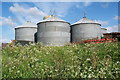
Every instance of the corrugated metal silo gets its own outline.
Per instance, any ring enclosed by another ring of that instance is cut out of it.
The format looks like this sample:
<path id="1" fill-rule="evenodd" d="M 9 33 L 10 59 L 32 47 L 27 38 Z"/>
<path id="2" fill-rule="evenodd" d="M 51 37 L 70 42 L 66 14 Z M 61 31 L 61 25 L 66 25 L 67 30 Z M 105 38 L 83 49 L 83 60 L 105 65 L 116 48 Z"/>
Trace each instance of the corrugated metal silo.
<path id="1" fill-rule="evenodd" d="M 103 37 L 103 33 L 107 33 L 107 29 L 105 28 L 101 28 L 102 37 Z"/>
<path id="2" fill-rule="evenodd" d="M 70 25 L 67 21 L 66 23 L 65 21 L 58 18 L 52 15 L 48 16 L 43 18 L 45 19 L 37 24 L 38 25 L 37 36 L 37 42 L 41 42 L 44 46 L 64 46 L 64 45 L 69 43 L 70 41 Z"/>
<path id="3" fill-rule="evenodd" d="M 101 38 L 101 27 L 100 29 L 101 24 L 98 23 L 88 19 L 85 17 L 84 17 L 79 21 L 77 22 L 72 25 L 71 26 L 71 32 L 72 42 L 78 42 L 82 40 L 93 39 L 97 38 Z"/>
<path id="4" fill-rule="evenodd" d="M 34 38 L 36 31 L 37 33 L 37 25 L 33 23 L 32 23 L 29 21 L 26 22 L 26 23 L 22 25 L 15 28 L 15 40 L 16 40 L 22 44 L 22 43 L 25 44 L 25 43 L 28 44 L 28 42 L 34 42 L 35 40 L 35 36 Z"/>

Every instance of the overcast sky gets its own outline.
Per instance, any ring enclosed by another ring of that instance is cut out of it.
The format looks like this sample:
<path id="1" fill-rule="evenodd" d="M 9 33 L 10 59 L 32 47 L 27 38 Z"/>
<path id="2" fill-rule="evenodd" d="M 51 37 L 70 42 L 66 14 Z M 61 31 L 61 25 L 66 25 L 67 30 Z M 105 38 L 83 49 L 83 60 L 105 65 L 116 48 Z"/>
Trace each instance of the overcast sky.
<path id="1" fill-rule="evenodd" d="M 55 16 L 56 14 L 59 18 L 63 19 L 68 22 L 72 24 L 79 20 L 84 16 L 84 12 L 86 12 L 87 19 L 88 18 L 92 20 L 95 20 L 102 24 L 102 26 L 100 26 L 108 29 L 108 32 L 114 32 L 118 31 L 118 20 L 120 20 L 120 17 L 118 15 L 118 2 L 2 2 L 0 5 L 2 4 L 2 6 L 0 6 L 2 9 L 2 15 L 0 17 L 0 26 L 3 28 L 0 28 L 1 31 L 2 29 L 2 33 L 0 30 L 0 34 L 2 34 L 2 38 L 1 38 L 0 42 L 10 42 L 10 40 L 14 40 L 15 38 L 14 28 L 17 26 L 21 25 L 27 21 L 30 21 L 36 24 L 43 19 L 43 17 L 50 14 L 50 10 L 55 11 Z"/>

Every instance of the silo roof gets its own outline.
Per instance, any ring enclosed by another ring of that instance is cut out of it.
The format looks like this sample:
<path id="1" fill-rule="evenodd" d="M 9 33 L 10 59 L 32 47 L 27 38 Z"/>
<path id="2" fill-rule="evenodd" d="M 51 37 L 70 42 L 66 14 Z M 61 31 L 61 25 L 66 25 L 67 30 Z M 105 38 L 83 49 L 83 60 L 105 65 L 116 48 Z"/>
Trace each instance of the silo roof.
<path id="1" fill-rule="evenodd" d="M 97 24 L 102 25 L 98 23 L 99 22 L 93 21 L 85 17 L 82 18 L 82 19 L 72 25 L 79 24 L 83 24 L 87 23 L 85 24 L 89 23 L 93 24 Z"/>
<path id="2" fill-rule="evenodd" d="M 51 17 L 49 18 L 48 18 L 42 21 L 65 21 L 61 19 L 56 17 Z"/>
<path id="3" fill-rule="evenodd" d="M 106 30 L 108 29 L 105 28 L 100 28 Z"/>
<path id="4" fill-rule="evenodd" d="M 20 26 L 15 27 L 17 28 L 24 27 L 37 27 L 37 25 L 29 21 L 27 21 L 27 22 Z"/>
<path id="5" fill-rule="evenodd" d="M 67 22 L 53 15 L 49 15 L 51 16 L 45 16 L 43 20 L 38 23 L 38 24 L 42 22 L 49 22 L 50 20 L 50 22 L 54 21 L 52 22 L 56 21 Z"/>

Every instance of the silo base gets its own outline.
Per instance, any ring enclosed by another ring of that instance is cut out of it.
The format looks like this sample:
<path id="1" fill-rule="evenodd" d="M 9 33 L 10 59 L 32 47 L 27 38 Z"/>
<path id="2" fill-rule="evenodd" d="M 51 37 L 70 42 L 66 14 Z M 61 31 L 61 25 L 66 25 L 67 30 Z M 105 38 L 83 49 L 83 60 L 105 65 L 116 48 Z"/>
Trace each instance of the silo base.
<path id="1" fill-rule="evenodd" d="M 15 44 L 18 45 L 16 44 L 25 45 L 29 45 L 29 44 L 34 42 L 31 41 L 16 41 Z"/>

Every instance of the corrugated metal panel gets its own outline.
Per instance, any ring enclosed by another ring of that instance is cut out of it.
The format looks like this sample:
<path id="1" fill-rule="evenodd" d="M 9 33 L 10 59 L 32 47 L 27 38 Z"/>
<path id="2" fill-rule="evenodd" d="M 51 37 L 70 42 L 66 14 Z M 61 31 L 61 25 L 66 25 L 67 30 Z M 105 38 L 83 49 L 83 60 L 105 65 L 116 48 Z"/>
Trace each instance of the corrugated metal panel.
<path id="1" fill-rule="evenodd" d="M 60 38 L 62 37 L 41 37 L 37 39 L 44 45 L 47 46 L 64 46 L 66 44 L 70 43 L 70 37 L 67 38 L 65 37 Z"/>
<path id="2" fill-rule="evenodd" d="M 72 42 L 78 42 L 82 40 L 92 39 L 97 38 L 101 38 L 101 31 L 100 24 L 97 24 L 91 21 L 88 22 L 88 18 L 87 20 L 86 18 L 87 21 L 86 21 L 76 24 L 71 25 L 71 30 L 72 36 L 71 34 L 72 40 Z M 91 22 L 93 23 L 90 23 Z"/>
<path id="3" fill-rule="evenodd" d="M 15 42 L 15 44 L 27 45 L 30 43 L 34 43 L 30 41 L 25 41 L 17 40 L 19 41 Z"/>
<path id="4" fill-rule="evenodd" d="M 35 34 L 37 31 L 37 27 L 34 23 L 28 22 L 26 22 L 26 23 L 21 26 L 20 26 L 16 28 L 15 29 L 15 40 L 20 41 L 29 41 L 32 42 L 30 41 L 34 42 L 35 40 Z"/>
<path id="5" fill-rule="evenodd" d="M 107 29 L 105 28 L 101 28 L 101 32 L 102 38 L 104 36 L 103 33 L 107 33 Z"/>
<path id="6" fill-rule="evenodd" d="M 26 27 L 28 28 L 16 28 L 15 31 L 15 40 L 19 40 L 30 41 L 36 41 L 34 39 L 34 35 L 37 31 L 37 28 L 32 28 Z"/>
<path id="7" fill-rule="evenodd" d="M 52 32 L 54 31 L 49 32 L 51 31 L 47 32 L 44 32 L 38 33 L 39 37 L 69 37 L 70 35 L 70 33 L 66 32 L 62 32 L 58 31 L 60 32 L 56 31 Z"/>
<path id="8" fill-rule="evenodd" d="M 41 22 L 40 22 L 36 25 L 38 25 L 37 37 L 37 41 L 40 42 L 45 46 L 64 46 L 66 44 L 70 43 L 70 24 L 66 22 L 64 22 L 60 20 L 60 21 L 57 20 L 53 21 L 55 20 L 51 21 L 52 20 L 48 21 L 49 20 Z"/>

